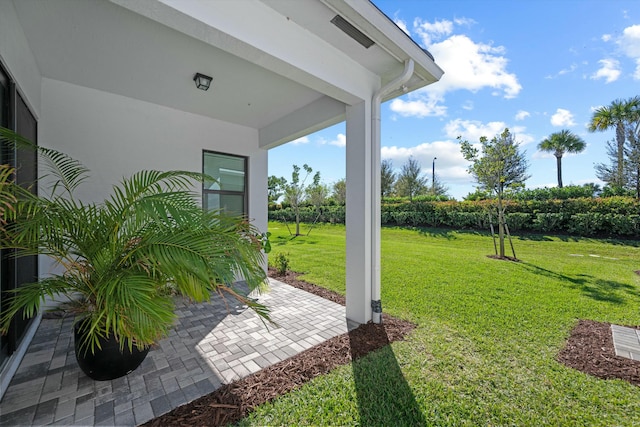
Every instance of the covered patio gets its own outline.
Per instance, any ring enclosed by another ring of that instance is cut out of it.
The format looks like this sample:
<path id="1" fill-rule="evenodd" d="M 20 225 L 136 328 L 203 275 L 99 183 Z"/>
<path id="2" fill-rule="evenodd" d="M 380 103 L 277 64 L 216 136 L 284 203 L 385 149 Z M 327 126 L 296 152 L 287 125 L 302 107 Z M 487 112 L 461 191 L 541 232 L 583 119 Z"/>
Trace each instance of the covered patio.
<path id="1" fill-rule="evenodd" d="M 0 403 L 0 425 L 109 425 L 130 426 L 142 424 L 175 408 L 214 391 L 220 387 L 284 360 L 335 336 L 345 333 L 357 324 L 346 321 L 343 306 L 270 278 L 270 291 L 258 297 L 260 301 L 272 307 L 272 318 L 279 325 L 266 327 L 252 311 L 229 300 L 214 299 L 210 304 L 180 305 L 177 313 L 179 317 L 175 329 L 153 349 L 140 367 L 129 375 L 110 381 L 93 381 L 82 373 L 75 360 L 72 330 L 73 317 L 61 318 L 51 317 L 43 319 L 20 366 Z"/>
<path id="2" fill-rule="evenodd" d="M 261 232 L 267 229 L 268 150 L 346 120 L 347 235 L 346 240 L 346 308 L 340 308 L 336 328 L 346 328 L 347 319 L 360 323 L 380 320 L 380 103 L 436 82 L 444 74 L 432 57 L 368 0 L 263 0 L 210 2 L 197 0 L 109 0 L 91 1 L 59 0 L 0 0 L 0 100 L 8 109 L 0 124 L 46 147 L 67 153 L 91 169 L 92 176 L 77 194 L 87 202 L 103 200 L 117 181 L 142 169 L 203 171 L 205 153 L 215 153 L 245 161 L 241 211 Z M 83 382 L 68 352 L 68 320 L 52 320 L 36 318 L 16 326 L 0 343 L 0 393 L 3 421 L 29 416 L 27 407 L 36 414 L 30 422 L 61 422 L 71 415 L 76 423 L 79 409 L 94 407 L 81 415 L 97 417 L 97 407 L 112 415 L 107 396 L 122 385 L 104 389 Z M 2 293 L 53 271 L 57 267 L 42 256 L 2 277 Z M 136 422 L 154 414 L 151 403 L 135 396 L 127 413 Z M 42 345 L 42 331 L 64 327 L 57 351 Z M 18 152 L 14 166 L 25 166 L 36 177 L 44 174 L 33 159 L 21 159 Z M 193 79 L 197 72 L 213 77 L 209 91 L 198 90 Z M 314 304 L 299 303 L 301 322 L 314 322 Z M 38 366 L 27 373 L 16 370 L 36 331 L 36 355 L 29 353 L 20 368 Z M 156 367 L 153 353 L 143 369 L 147 376 L 167 368 L 165 359 Z M 249 358 L 232 366 L 243 373 L 261 365 Z M 239 373 L 230 368 L 215 374 L 219 382 Z M 128 393 L 153 392 L 135 380 Z M 185 387 L 210 389 L 203 378 Z M 242 341 L 250 346 L 261 338 L 254 332 Z M 276 313 L 288 307 L 265 301 Z M 305 344 L 284 344 L 292 351 L 309 343 Z M 261 347 L 252 353 L 277 354 Z M 170 338 L 190 340 L 188 333 Z M 204 187 L 195 189 L 207 201 Z M 15 397 L 16 390 L 30 401 Z M 66 386 L 55 390 L 60 379 Z"/>

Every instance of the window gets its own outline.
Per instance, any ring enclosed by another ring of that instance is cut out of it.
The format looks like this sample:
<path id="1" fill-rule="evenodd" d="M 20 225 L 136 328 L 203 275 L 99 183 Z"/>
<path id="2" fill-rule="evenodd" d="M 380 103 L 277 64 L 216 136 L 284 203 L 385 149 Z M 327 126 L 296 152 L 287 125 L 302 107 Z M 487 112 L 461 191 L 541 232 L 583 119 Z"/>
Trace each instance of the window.
<path id="1" fill-rule="evenodd" d="M 203 156 L 203 173 L 215 179 L 215 181 L 205 180 L 203 184 L 203 205 L 206 210 L 215 210 L 219 209 L 231 215 L 247 216 L 248 212 L 247 183 L 247 158 L 245 157 L 231 155 L 208 151 L 204 151 Z"/>

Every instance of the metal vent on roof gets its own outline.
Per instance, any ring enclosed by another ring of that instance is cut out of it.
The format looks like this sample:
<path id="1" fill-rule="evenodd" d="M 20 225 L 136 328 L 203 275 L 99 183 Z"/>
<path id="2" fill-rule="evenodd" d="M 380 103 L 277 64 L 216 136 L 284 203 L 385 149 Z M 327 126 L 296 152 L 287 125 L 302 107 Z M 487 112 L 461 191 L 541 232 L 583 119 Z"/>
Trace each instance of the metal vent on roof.
<path id="1" fill-rule="evenodd" d="M 375 43 L 371 39 L 347 21 L 340 15 L 336 15 L 330 22 L 332 23 L 353 39 L 366 48 L 370 47 Z"/>

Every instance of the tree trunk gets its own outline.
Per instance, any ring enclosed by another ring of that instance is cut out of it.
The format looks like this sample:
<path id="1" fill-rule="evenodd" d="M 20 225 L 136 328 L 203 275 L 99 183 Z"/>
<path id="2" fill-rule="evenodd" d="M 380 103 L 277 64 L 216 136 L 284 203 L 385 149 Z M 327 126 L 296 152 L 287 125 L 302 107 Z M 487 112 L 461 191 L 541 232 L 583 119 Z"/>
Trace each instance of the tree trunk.
<path id="1" fill-rule="evenodd" d="M 617 157 L 618 162 L 617 169 L 617 185 L 622 188 L 624 185 L 624 145 L 625 141 L 624 126 L 622 122 L 618 122 L 616 126 Z"/>
<path id="2" fill-rule="evenodd" d="M 557 172 L 558 188 L 563 188 L 562 175 L 562 156 L 556 156 L 557 160 Z"/>
<path id="3" fill-rule="evenodd" d="M 300 234 L 300 223 L 299 210 L 296 210 L 296 234 L 294 235 L 299 236 Z"/>
<path id="4" fill-rule="evenodd" d="M 505 247 L 504 238 L 505 234 L 504 223 L 505 225 L 504 211 L 502 197 L 502 191 L 498 195 L 498 214 L 499 248 L 499 257 L 504 259 L 505 255 Z"/>

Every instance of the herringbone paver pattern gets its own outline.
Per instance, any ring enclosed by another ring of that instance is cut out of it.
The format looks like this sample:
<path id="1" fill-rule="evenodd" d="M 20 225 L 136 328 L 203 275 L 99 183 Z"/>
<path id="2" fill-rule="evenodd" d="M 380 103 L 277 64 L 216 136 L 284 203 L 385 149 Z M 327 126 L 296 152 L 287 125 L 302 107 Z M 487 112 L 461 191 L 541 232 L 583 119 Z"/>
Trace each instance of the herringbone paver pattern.
<path id="1" fill-rule="evenodd" d="M 169 336 L 152 349 L 140 367 L 132 373 L 116 380 L 97 382 L 86 377 L 78 367 L 75 358 L 72 333 L 73 319 L 43 319 L 33 340 L 0 405 L 0 425 L 106 425 L 129 426 L 138 425 L 213 391 L 222 385 L 256 372 L 265 367 L 288 358 L 329 338 L 348 332 L 344 307 L 277 281 L 270 279 L 271 287 L 269 292 L 258 297 L 272 309 L 272 319 L 279 325 L 266 327 L 252 311 L 230 299 L 225 303 L 218 298 L 211 303 L 186 305 L 180 302 L 177 311 L 178 323 Z"/>

